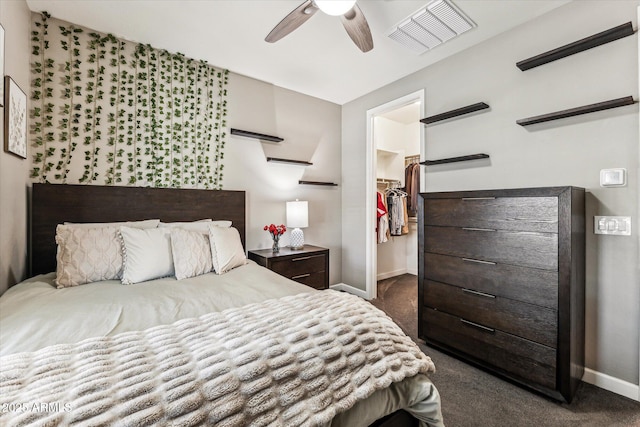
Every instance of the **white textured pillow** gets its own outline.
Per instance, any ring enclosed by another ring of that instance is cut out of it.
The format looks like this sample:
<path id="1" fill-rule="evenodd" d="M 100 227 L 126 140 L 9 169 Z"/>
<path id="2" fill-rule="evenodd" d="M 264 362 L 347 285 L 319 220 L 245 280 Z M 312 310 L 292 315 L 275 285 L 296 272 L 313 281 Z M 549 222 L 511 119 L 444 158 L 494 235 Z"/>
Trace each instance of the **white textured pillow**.
<path id="1" fill-rule="evenodd" d="M 122 284 L 131 284 L 163 277 L 174 276 L 174 268 L 170 238 L 170 229 L 165 228 L 143 229 L 139 229 L 127 227 L 120 227 L 120 233 L 122 240 L 123 262 L 124 266 L 123 270 L 122 279 Z"/>
<path id="2" fill-rule="evenodd" d="M 58 225 L 56 229 L 57 258 L 56 284 L 58 288 L 71 287 L 98 281 L 119 279 L 121 276 L 123 261 L 120 241 L 118 237 L 118 229 L 114 227 L 102 227 L 98 228 L 78 227 L 74 225 Z"/>
<path id="3" fill-rule="evenodd" d="M 212 258 L 214 270 L 218 274 L 223 274 L 236 267 L 243 265 L 247 263 L 246 256 L 242 244 L 238 230 L 233 227 L 225 228 L 211 225 L 209 228 L 209 237 L 211 248 Z"/>
<path id="4" fill-rule="evenodd" d="M 149 220 L 123 222 L 97 223 L 75 223 L 65 222 L 64 225 L 85 228 L 97 228 L 112 227 L 117 229 L 121 226 L 125 226 L 129 227 L 146 229 L 151 228 L 157 228 L 161 220 L 157 219 L 151 219 Z"/>
<path id="5" fill-rule="evenodd" d="M 179 280 L 200 275 L 211 272 L 213 268 L 211 250 L 208 236 L 203 234 L 199 231 L 191 231 L 180 228 L 172 228 L 170 233 L 171 237 L 171 243 L 176 279 Z"/>
<path id="6" fill-rule="evenodd" d="M 208 234 L 209 226 L 212 225 L 220 227 L 224 227 L 229 228 L 233 222 L 225 220 L 220 220 L 214 221 L 210 219 L 201 220 L 192 222 L 176 222 L 166 223 L 160 222 L 158 227 L 163 228 L 179 228 L 187 230 L 196 231 L 204 234 Z"/>

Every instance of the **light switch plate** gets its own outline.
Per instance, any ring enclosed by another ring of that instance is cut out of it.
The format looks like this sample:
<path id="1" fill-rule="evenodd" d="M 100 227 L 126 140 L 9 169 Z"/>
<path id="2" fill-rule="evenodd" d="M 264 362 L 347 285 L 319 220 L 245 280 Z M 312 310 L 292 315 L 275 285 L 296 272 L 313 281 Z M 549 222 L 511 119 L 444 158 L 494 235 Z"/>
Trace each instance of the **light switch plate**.
<path id="1" fill-rule="evenodd" d="M 631 217 L 617 216 L 594 216 L 594 234 L 620 235 L 631 236 Z"/>
<path id="2" fill-rule="evenodd" d="M 626 185 L 626 168 L 614 168 L 612 169 L 602 169 L 600 172 L 600 185 L 603 187 L 620 187 Z"/>

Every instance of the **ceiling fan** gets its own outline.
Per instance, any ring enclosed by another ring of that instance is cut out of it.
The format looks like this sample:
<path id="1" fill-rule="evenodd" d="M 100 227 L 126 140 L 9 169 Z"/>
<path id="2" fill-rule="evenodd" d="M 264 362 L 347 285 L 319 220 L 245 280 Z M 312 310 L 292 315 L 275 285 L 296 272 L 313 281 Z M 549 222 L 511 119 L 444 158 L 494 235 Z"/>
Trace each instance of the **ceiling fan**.
<path id="1" fill-rule="evenodd" d="M 289 34 L 299 27 L 319 10 L 333 16 L 340 16 L 343 26 L 352 40 L 362 52 L 369 52 L 373 47 L 373 42 L 370 30 L 367 22 L 361 10 L 354 0 L 306 0 L 299 6 L 290 13 L 279 23 L 272 30 L 265 39 L 265 41 L 272 43 L 277 41 Z"/>

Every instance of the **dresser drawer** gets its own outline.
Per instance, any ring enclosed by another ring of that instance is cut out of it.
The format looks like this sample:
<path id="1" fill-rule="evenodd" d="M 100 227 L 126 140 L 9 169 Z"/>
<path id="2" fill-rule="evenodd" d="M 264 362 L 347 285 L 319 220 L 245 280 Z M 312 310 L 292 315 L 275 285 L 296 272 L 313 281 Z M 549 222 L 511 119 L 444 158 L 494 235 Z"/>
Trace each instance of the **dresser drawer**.
<path id="1" fill-rule="evenodd" d="M 431 341 L 463 353 L 471 358 L 488 365 L 497 371 L 520 379 L 531 381 L 554 390 L 556 383 L 556 353 L 555 349 L 478 324 L 474 324 L 463 318 L 454 316 L 431 309 L 424 308 L 422 317 L 424 337 L 428 343 Z"/>
<path id="2" fill-rule="evenodd" d="M 303 255 L 282 259 L 276 259 L 272 261 L 271 266 L 272 270 L 286 277 L 292 278 L 304 274 L 325 271 L 326 256 L 323 253 L 318 255 Z"/>
<path id="3" fill-rule="evenodd" d="M 558 233 L 558 201 L 557 197 L 469 197 L 471 198 L 429 199 L 424 201 L 425 225 L 486 228 L 504 230 L 545 232 Z"/>
<path id="4" fill-rule="evenodd" d="M 429 252 L 460 257 L 557 271 L 558 267 L 558 235 L 550 233 L 518 232 L 507 231 L 479 230 L 471 228 L 443 227 L 426 226 L 424 232 L 424 251 Z"/>
<path id="5" fill-rule="evenodd" d="M 557 313 L 553 310 L 477 291 L 473 289 L 463 288 L 431 281 L 425 281 L 423 295 L 423 304 L 428 307 L 500 330 L 556 349 L 557 341 Z"/>
<path id="6" fill-rule="evenodd" d="M 475 260 L 431 253 L 424 253 L 424 277 L 431 280 L 477 290 L 483 292 L 525 302 L 556 310 L 558 301 L 558 272 Z"/>

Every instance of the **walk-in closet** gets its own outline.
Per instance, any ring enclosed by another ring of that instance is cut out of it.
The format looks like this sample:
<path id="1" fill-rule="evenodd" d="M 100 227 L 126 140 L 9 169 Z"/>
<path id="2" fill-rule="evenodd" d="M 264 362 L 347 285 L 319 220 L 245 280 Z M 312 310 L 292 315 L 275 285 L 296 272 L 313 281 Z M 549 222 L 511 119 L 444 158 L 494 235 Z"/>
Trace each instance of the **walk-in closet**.
<path id="1" fill-rule="evenodd" d="M 377 217 L 376 235 L 377 239 L 377 281 L 407 273 L 417 275 L 417 196 L 420 190 L 420 123 L 420 103 L 412 103 L 387 113 L 376 116 L 374 120 L 374 140 L 376 151 Z"/>

